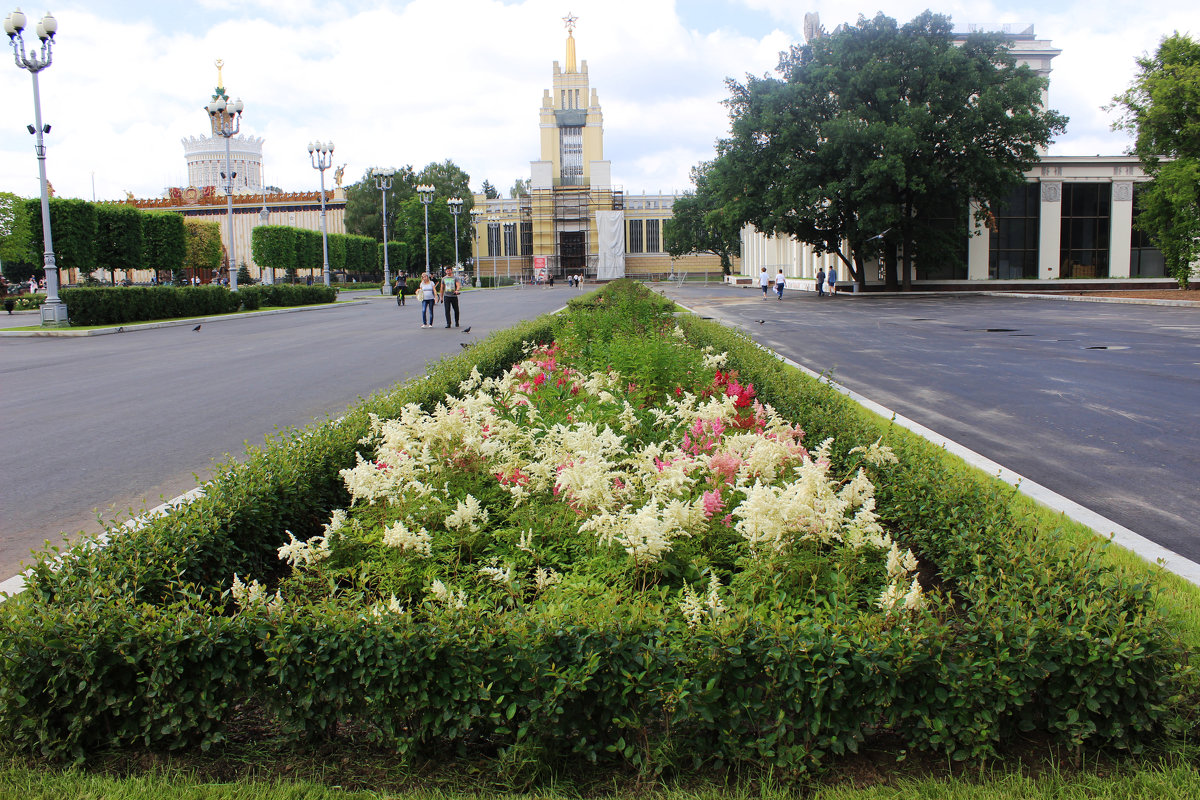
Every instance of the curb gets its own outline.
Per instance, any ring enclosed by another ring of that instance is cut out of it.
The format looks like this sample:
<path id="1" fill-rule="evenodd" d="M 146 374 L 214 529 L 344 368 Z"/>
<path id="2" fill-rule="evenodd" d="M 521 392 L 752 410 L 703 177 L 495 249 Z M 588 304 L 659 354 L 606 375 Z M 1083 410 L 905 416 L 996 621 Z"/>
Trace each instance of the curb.
<path id="1" fill-rule="evenodd" d="M 1014 297 L 1033 299 L 1078 302 L 1107 303 L 1180 307 L 1200 308 L 1200 301 L 1172 300 L 1145 298 L 1127 298 L 1077 295 L 1068 295 L 1037 293 L 1019 293 L 986 291 L 979 293 L 987 296 Z"/>
<path id="2" fill-rule="evenodd" d="M 31 331 L 12 331 L 0 330 L 0 338 L 32 338 L 49 337 L 72 338 L 114 334 L 120 332 L 130 332 L 205 323 L 300 312 L 326 310 L 331 308 L 365 304 L 371 301 L 365 298 L 357 298 L 351 300 L 337 301 L 328 304 L 301 306 L 243 313 L 193 318 L 186 318 L 152 323 L 134 324 L 93 329 L 84 331 L 73 331 L 49 328 L 45 330 Z"/>

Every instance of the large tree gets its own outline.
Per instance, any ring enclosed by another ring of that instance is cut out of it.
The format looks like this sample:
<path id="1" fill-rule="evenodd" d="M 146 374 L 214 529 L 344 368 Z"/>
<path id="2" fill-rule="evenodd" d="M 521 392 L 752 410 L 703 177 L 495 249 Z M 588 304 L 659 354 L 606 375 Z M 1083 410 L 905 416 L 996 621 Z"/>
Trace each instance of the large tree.
<path id="1" fill-rule="evenodd" d="M 31 230 L 28 210 L 22 198 L 7 192 L 0 192 L 0 265 L 6 278 L 13 280 L 27 279 L 34 270 L 34 256 L 30 250 Z"/>
<path id="2" fill-rule="evenodd" d="M 718 160 L 695 166 L 690 174 L 696 191 L 686 193 L 674 202 L 672 218 L 666 221 L 663 232 L 666 252 L 675 258 L 692 253 L 710 253 L 719 257 L 724 274 L 730 274 L 733 258 L 741 255 L 741 216 L 739 212 L 740 197 L 736 193 L 736 183 L 731 183 L 725 173 L 728 162 Z"/>
<path id="3" fill-rule="evenodd" d="M 1133 150 L 1154 180 L 1138 196 L 1138 226 L 1164 254 L 1168 271 L 1186 289 L 1191 278 L 1191 264 L 1200 258 L 1200 44 L 1177 32 L 1162 40 L 1155 55 L 1138 59 L 1139 72 L 1126 92 L 1114 98 L 1114 106 L 1122 109 L 1122 115 L 1113 128 L 1128 130 L 1136 136 Z"/>
<path id="4" fill-rule="evenodd" d="M 127 272 L 142 267 L 144 242 L 142 224 L 142 213 L 134 206 L 121 203 L 100 203 L 95 205 L 97 224 L 96 260 L 99 267 L 109 273 L 110 283 L 115 286 L 117 271 Z"/>
<path id="5" fill-rule="evenodd" d="M 1036 163 L 1039 150 L 1065 128 L 1066 118 L 1040 105 L 1046 83 L 1027 67 L 1015 65 L 1002 35 L 974 33 L 957 43 L 948 18 L 927 11 L 905 26 L 882 14 L 793 48 L 781 57 L 777 78 L 748 76 L 745 83 L 729 81 L 732 135 L 717 148 L 728 174 L 738 176 L 726 191 L 738 199 L 743 217 L 765 233 L 789 235 L 841 258 L 854 281 L 865 282 L 864 262 L 895 247 L 903 253 L 903 283 L 909 288 L 913 254 L 934 255 L 946 242 L 947 214 L 976 202 L 980 219 L 1024 177 L 1022 173 Z M 896 284 L 895 270 L 889 270 L 889 284 Z"/>
<path id="6" fill-rule="evenodd" d="M 354 234 L 372 237 L 381 242 L 383 235 L 382 217 L 384 192 L 376 185 L 376 171 L 368 170 L 359 182 L 346 187 L 346 206 L 344 216 L 346 231 Z M 392 178 L 392 186 L 387 192 L 387 201 L 389 221 L 394 221 L 396 210 L 401 202 L 415 195 L 415 187 L 419 182 L 411 164 L 396 170 Z M 389 225 L 389 239 L 393 238 L 392 231 Z"/>

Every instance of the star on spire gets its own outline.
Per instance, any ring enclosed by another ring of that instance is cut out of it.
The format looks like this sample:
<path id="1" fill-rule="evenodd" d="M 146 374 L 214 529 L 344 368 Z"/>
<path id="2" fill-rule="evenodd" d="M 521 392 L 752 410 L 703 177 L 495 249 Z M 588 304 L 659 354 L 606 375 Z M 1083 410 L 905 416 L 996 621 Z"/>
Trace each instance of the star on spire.
<path id="1" fill-rule="evenodd" d="M 572 33 L 578 18 L 574 16 L 570 11 L 566 17 L 562 18 L 564 22 L 569 34 Z"/>

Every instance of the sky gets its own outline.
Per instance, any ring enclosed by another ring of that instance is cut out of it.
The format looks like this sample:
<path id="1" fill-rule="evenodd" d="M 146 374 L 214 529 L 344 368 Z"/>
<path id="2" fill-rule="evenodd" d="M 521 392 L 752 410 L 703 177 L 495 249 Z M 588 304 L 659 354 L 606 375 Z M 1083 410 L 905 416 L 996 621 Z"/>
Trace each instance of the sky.
<path id="1" fill-rule="evenodd" d="M 804 13 L 817 12 L 825 29 L 881 12 L 905 23 L 927 8 L 950 16 L 957 30 L 972 24 L 1032 23 L 1038 36 L 1064 52 L 1053 61 L 1049 105 L 1070 118 L 1066 133 L 1049 150 L 1054 155 L 1112 155 L 1127 152 L 1130 136 L 1109 130 L 1116 114 L 1102 109 L 1136 75 L 1136 58 L 1154 51 L 1162 37 L 1176 31 L 1200 37 L 1200 14 L 1193 0 L 1146 0 L 1135 7 L 1116 0 L 971 1 L 839 0 L 227 0 L 69 0 L 51 7 L 58 24 L 51 66 L 39 74 L 43 122 L 53 127 L 46 139 L 48 177 L 58 196 L 100 200 L 162 196 L 166 188 L 188 182 L 182 140 L 210 132 L 205 106 L 215 90 L 219 57 L 227 93 L 243 100 L 242 134 L 264 138 L 265 183 L 290 191 L 314 191 L 320 183 L 306 148 L 313 139 L 334 142 L 334 166 L 345 165 L 345 185 L 359 180 L 370 167 L 423 165 L 449 159 L 468 172 L 475 192 L 486 179 L 504 193 L 539 157 L 538 112 L 544 90 L 552 86 L 552 61 L 565 62 L 565 15 L 578 17 L 574 37 L 603 110 L 605 158 L 611 162 L 613 183 L 629 194 L 687 191 L 691 166 L 714 157 L 714 142 L 728 133 L 725 79 L 773 73 L 781 52 L 801 41 Z M 34 121 L 32 77 L 8 58 L 0 66 L 0 189 L 32 198 L 39 192 L 37 160 L 26 125 Z M 26 47 L 38 42 L 32 29 L 46 9 L 27 5 Z"/>

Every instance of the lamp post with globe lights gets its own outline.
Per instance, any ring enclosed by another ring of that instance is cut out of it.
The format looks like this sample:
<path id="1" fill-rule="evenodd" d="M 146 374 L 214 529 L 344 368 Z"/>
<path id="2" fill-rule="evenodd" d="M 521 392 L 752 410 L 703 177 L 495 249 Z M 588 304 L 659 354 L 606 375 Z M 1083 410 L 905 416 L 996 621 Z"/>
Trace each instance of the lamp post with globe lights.
<path id="1" fill-rule="evenodd" d="M 391 284 L 388 254 L 387 239 L 388 228 L 386 199 L 388 191 L 392 188 L 395 171 L 392 167 L 375 171 L 376 185 L 381 191 L 382 199 L 382 213 L 384 276 L 384 285 L 390 289 Z"/>
<path id="2" fill-rule="evenodd" d="M 456 275 L 460 269 L 459 256 L 458 227 L 458 218 L 463 208 L 463 200 L 458 197 L 447 199 L 447 203 L 454 218 L 455 266 Z"/>
<path id="3" fill-rule="evenodd" d="M 319 171 L 321 180 L 320 206 L 321 210 L 320 214 L 323 249 L 323 282 L 326 287 L 330 287 L 330 272 L 328 252 L 328 238 L 327 234 L 324 173 L 331 165 L 335 145 L 331 142 L 317 142 L 309 142 L 308 149 L 313 167 Z"/>
<path id="4" fill-rule="evenodd" d="M 4 31 L 9 37 L 13 49 L 16 66 L 29 71 L 32 75 L 34 99 L 35 125 L 27 126 L 30 133 L 36 136 L 35 150 L 39 164 L 40 192 L 44 251 L 44 267 L 47 297 L 41 308 L 42 325 L 65 325 L 68 320 L 67 308 L 58 295 L 59 277 L 53 247 L 50 218 L 48 184 L 45 165 L 46 151 L 43 136 L 50 132 L 50 125 L 42 125 L 38 73 L 51 65 L 53 39 L 57 29 L 57 20 L 48 12 L 38 23 L 35 30 L 41 44 L 40 51 L 26 52 L 22 33 L 26 26 L 26 16 L 18 8 L 6 17 L 3 24 Z"/>
<path id="5" fill-rule="evenodd" d="M 432 185 L 423 184 L 416 187 L 420 200 L 424 207 L 425 247 L 425 272 L 430 273 L 430 254 L 428 224 L 428 211 L 429 205 L 432 201 L 435 189 Z"/>
<path id="6" fill-rule="evenodd" d="M 226 171 L 222 176 L 225 180 L 225 192 L 227 196 L 227 215 L 229 250 L 229 284 L 231 291 L 237 292 L 237 269 L 232 199 L 234 174 L 231 168 L 230 138 L 240 132 L 240 118 L 244 105 L 240 98 L 231 103 L 223 93 L 218 95 L 205 106 L 213 121 L 213 131 L 225 139 Z"/>

